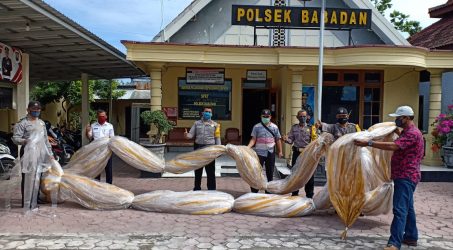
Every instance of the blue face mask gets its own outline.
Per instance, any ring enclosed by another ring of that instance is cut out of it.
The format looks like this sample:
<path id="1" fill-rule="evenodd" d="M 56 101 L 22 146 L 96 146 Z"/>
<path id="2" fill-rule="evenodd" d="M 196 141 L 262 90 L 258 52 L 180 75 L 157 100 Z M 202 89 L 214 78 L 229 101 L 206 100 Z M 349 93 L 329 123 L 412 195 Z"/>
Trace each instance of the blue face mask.
<path id="1" fill-rule="evenodd" d="M 207 111 L 203 112 L 203 119 L 206 120 L 210 120 L 212 116 L 212 113 Z"/>
<path id="2" fill-rule="evenodd" d="M 261 120 L 264 124 L 268 124 L 270 122 L 270 118 L 268 117 L 269 118 L 262 117 Z"/>
<path id="3" fill-rule="evenodd" d="M 39 117 L 40 115 L 40 111 L 31 111 L 30 114 L 32 117 Z"/>

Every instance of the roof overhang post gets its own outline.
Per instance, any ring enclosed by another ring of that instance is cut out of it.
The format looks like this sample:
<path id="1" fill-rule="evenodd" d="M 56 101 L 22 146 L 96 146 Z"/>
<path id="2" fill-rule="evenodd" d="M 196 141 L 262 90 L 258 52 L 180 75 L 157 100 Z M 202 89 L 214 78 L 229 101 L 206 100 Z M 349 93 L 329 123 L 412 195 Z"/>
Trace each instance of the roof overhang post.
<path id="1" fill-rule="evenodd" d="M 108 113 L 109 122 L 112 123 L 113 121 L 113 99 L 112 95 L 113 95 L 112 91 L 112 87 L 113 81 L 114 80 L 110 79 L 108 80 L 110 89 L 109 90 L 109 115 Z"/>
<path id="2" fill-rule="evenodd" d="M 90 123 L 89 116 L 89 90 L 88 79 L 88 75 L 87 73 L 83 73 L 81 74 L 82 88 L 82 101 L 81 105 L 82 111 L 81 123 L 82 139 L 82 145 L 86 145 L 90 142 L 89 141 L 85 134 L 85 126 Z"/>
<path id="3" fill-rule="evenodd" d="M 442 69 L 427 69 L 430 73 L 430 83 L 429 106 L 429 113 L 428 124 L 432 124 L 435 120 L 437 116 L 441 113 L 442 81 L 442 73 L 445 71 Z M 442 163 L 439 152 L 434 152 L 431 148 L 433 141 L 431 134 L 433 130 L 434 126 L 429 126 L 427 136 L 425 136 L 426 142 L 425 152 L 425 156 L 423 160 L 423 164 L 433 166 L 438 166 L 442 165 Z"/>
<path id="4" fill-rule="evenodd" d="M 29 87 L 30 83 L 29 82 L 29 55 L 23 52 L 22 57 L 22 81 L 17 86 L 15 105 L 16 111 L 16 121 L 19 121 L 21 118 L 26 116 L 27 112 L 27 107 L 29 100 L 29 93 L 30 95 Z"/>
<path id="5" fill-rule="evenodd" d="M 162 109 L 162 71 L 163 65 L 161 64 L 156 64 L 149 68 L 149 73 L 151 82 L 151 86 L 150 88 L 151 94 L 150 107 L 151 111 L 160 110 Z"/>

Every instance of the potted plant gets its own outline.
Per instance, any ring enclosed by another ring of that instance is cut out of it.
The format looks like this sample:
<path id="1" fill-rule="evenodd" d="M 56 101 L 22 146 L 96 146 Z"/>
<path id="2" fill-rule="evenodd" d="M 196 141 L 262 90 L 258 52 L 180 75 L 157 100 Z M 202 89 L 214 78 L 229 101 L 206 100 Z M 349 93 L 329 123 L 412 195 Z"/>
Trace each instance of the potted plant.
<path id="1" fill-rule="evenodd" d="M 432 134 L 434 139 L 433 141 L 432 150 L 435 152 L 441 150 L 442 159 L 446 167 L 453 168 L 453 105 L 449 105 L 447 113 L 441 114 L 435 118 L 435 121 L 430 125 L 434 127 Z"/>
<path id="2" fill-rule="evenodd" d="M 144 123 L 150 125 L 151 129 L 148 133 L 150 137 L 150 142 L 142 142 L 141 145 L 147 148 L 154 153 L 164 161 L 164 154 L 166 145 L 163 141 L 163 135 L 166 134 L 173 128 L 174 124 L 171 120 L 170 122 L 167 117 L 163 111 L 159 110 L 153 111 L 145 111 L 141 113 L 141 117 Z M 161 177 L 161 173 L 153 173 L 142 171 L 141 173 L 141 177 Z M 152 126 L 155 129 L 154 134 Z"/>

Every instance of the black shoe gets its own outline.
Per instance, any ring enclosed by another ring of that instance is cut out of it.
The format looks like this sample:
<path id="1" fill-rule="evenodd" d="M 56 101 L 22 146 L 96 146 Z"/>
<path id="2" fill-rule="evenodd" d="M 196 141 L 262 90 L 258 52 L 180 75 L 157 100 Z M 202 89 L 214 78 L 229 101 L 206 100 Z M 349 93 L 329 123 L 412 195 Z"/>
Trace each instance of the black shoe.
<path id="1" fill-rule="evenodd" d="M 404 239 L 403 238 L 402 243 L 408 245 L 408 246 L 412 246 L 416 247 L 418 244 L 417 245 L 417 240 L 412 240 Z"/>
<path id="2" fill-rule="evenodd" d="M 194 186 L 193 191 L 201 191 L 201 188 L 195 188 Z"/>

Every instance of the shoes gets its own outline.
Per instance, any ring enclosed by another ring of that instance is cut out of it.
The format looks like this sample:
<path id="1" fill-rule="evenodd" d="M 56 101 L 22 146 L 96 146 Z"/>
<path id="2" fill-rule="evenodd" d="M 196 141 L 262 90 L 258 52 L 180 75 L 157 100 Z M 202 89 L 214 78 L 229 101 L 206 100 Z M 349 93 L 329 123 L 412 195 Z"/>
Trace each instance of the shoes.
<path id="1" fill-rule="evenodd" d="M 46 201 L 41 199 L 42 198 L 38 197 L 37 204 L 46 204 L 47 202 Z"/>
<path id="2" fill-rule="evenodd" d="M 403 239 L 402 243 L 407 245 L 410 246 L 415 246 L 413 247 L 417 246 L 417 240 L 415 240 Z"/>
<path id="3" fill-rule="evenodd" d="M 393 245 L 390 244 L 385 247 L 384 246 L 384 250 L 399 250 L 399 248 Z"/>
<path id="4" fill-rule="evenodd" d="M 201 188 L 194 188 L 193 191 L 201 191 Z"/>

